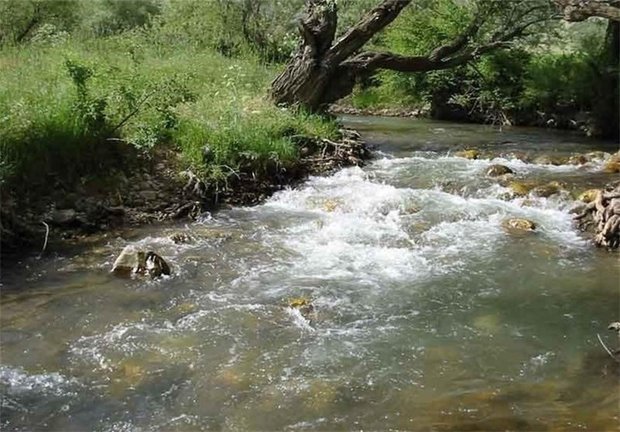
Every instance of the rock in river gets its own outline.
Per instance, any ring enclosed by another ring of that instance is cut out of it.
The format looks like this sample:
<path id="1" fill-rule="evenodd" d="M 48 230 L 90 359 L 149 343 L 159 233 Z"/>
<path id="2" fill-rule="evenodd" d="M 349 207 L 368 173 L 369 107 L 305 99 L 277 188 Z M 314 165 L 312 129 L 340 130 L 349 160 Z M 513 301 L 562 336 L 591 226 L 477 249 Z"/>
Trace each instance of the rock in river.
<path id="1" fill-rule="evenodd" d="M 536 224 L 528 219 L 518 218 L 511 218 L 503 220 L 502 224 L 505 230 L 511 231 L 515 230 L 520 231 L 534 231 L 536 228 Z"/>
<path id="2" fill-rule="evenodd" d="M 568 162 L 568 158 L 566 158 L 561 156 L 553 155 L 542 155 L 536 158 L 532 161 L 536 164 L 545 165 L 562 165 Z"/>
<path id="3" fill-rule="evenodd" d="M 304 318 L 309 319 L 312 315 L 315 310 L 314 306 L 308 299 L 304 298 L 297 298 L 289 300 L 288 304 L 290 308 L 299 310 L 299 311 Z"/>
<path id="4" fill-rule="evenodd" d="M 490 166 L 489 166 L 486 171 L 485 175 L 491 177 L 495 177 L 502 176 L 508 174 L 513 174 L 514 172 L 513 170 L 506 166 L 498 164 L 494 164 Z"/>
<path id="5" fill-rule="evenodd" d="M 578 200 L 583 202 L 585 203 L 589 203 L 595 200 L 598 194 L 602 190 L 598 189 L 590 189 L 583 192 L 578 196 Z"/>
<path id="6" fill-rule="evenodd" d="M 556 181 L 553 181 L 546 184 L 538 186 L 531 190 L 531 193 L 535 196 L 547 198 L 553 195 L 561 192 L 562 188 L 562 184 Z"/>
<path id="7" fill-rule="evenodd" d="M 467 149 L 469 150 L 465 150 L 459 151 L 454 153 L 454 156 L 459 157 L 465 158 L 467 159 L 474 160 L 479 158 L 480 154 L 477 150 L 473 149 Z"/>
<path id="8" fill-rule="evenodd" d="M 528 195 L 531 189 L 532 189 L 536 186 L 534 184 L 521 182 L 511 182 L 508 186 L 514 196 L 522 197 Z"/>
<path id="9" fill-rule="evenodd" d="M 138 274 L 142 275 L 147 274 L 153 278 L 156 278 L 162 275 L 170 275 L 171 271 L 169 266 L 163 258 L 151 251 L 146 252 L 137 250 L 134 246 L 126 246 L 113 264 L 112 272 L 117 275 L 127 277 L 133 274 Z"/>
<path id="10" fill-rule="evenodd" d="M 168 238 L 176 244 L 185 244 L 192 243 L 192 238 L 189 234 L 181 232 L 176 232 L 178 233 L 171 234 Z"/>
<path id="11" fill-rule="evenodd" d="M 603 170 L 608 173 L 619 173 L 620 171 L 620 152 L 617 152 L 607 159 L 604 164 Z"/>

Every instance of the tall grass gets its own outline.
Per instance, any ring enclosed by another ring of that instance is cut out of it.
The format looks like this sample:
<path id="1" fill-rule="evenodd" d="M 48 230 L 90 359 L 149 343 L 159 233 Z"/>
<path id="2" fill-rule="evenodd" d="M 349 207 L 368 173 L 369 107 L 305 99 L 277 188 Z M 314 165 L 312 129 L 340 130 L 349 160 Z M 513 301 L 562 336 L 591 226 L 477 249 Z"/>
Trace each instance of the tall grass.
<path id="1" fill-rule="evenodd" d="M 159 44 L 147 34 L 133 33 L 114 37 L 85 40 L 70 39 L 53 46 L 3 47 L 0 51 L 0 180 L 4 186 L 15 187 L 45 184 L 50 176 L 66 181 L 117 167 L 121 160 L 134 149 L 148 156 L 159 145 L 173 146 L 180 150 L 185 164 L 207 176 L 220 177 L 226 172 L 239 170 L 244 164 L 253 163 L 258 173 L 270 161 L 285 165 L 299 158 L 292 138 L 297 135 L 333 137 L 337 131 L 335 123 L 322 117 L 275 107 L 266 98 L 268 87 L 277 70 L 250 56 L 232 59 L 209 50 Z"/>

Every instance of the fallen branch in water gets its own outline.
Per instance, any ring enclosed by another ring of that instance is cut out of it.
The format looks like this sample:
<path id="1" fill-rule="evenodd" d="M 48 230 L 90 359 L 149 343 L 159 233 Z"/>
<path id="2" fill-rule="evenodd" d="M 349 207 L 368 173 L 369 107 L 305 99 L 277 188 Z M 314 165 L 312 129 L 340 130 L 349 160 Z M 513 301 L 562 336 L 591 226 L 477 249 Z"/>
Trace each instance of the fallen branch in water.
<path id="1" fill-rule="evenodd" d="M 48 239 L 50 230 L 49 226 L 46 222 L 42 221 L 42 223 L 46 228 L 46 232 L 43 247 L 39 255 L 39 257 L 40 259 L 43 255 L 46 249 L 48 243 Z"/>
<path id="2" fill-rule="evenodd" d="M 601 335 L 597 333 L 597 337 L 600 343 L 604 349 L 609 355 L 611 358 L 620 363 L 620 359 L 617 358 L 605 344 L 600 336 Z"/>

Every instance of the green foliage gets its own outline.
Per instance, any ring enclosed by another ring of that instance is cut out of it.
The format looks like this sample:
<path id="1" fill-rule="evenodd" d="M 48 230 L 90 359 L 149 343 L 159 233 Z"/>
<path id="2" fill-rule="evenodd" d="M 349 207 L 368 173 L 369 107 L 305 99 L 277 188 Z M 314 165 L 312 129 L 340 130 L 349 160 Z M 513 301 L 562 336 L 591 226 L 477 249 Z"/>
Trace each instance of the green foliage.
<path id="1" fill-rule="evenodd" d="M 149 26 L 154 18 L 161 13 L 163 6 L 163 0 L 81 0 L 82 15 L 83 17 L 82 26 L 83 30 L 96 36 L 107 36 L 119 33 L 136 28 L 140 28 Z"/>
<path id="2" fill-rule="evenodd" d="M 423 55 L 427 54 L 437 47 L 461 33 L 470 21 L 474 12 L 471 7 L 467 7 L 467 3 L 454 0 L 440 1 L 425 0 L 421 2 L 417 2 L 411 7 L 404 10 L 393 25 L 386 30 L 385 35 L 381 40 L 380 45 L 385 46 L 388 50 L 405 55 Z"/>
<path id="3" fill-rule="evenodd" d="M 79 17 L 75 0 L 22 0 L 18 1 L 12 0 L 0 0 L 0 45 L 5 44 L 19 43 L 29 39 L 39 30 L 43 30 L 43 34 L 39 38 L 62 31 L 71 31 L 79 21 Z"/>
<path id="4" fill-rule="evenodd" d="M 187 166 L 215 179 L 224 180 L 233 172 L 245 170 L 258 175 L 274 166 L 286 167 L 297 159 L 297 150 L 292 136 L 298 134 L 335 138 L 337 131 L 336 123 L 318 116 L 276 108 L 265 97 L 275 70 L 249 53 L 243 58 L 228 58 L 210 49 L 193 49 L 180 44 L 161 45 L 154 30 L 128 33 L 118 36 L 82 40 L 74 38 L 56 46 L 31 45 L 26 48 L 6 47 L 0 50 L 0 103 L 2 109 L 0 132 L 0 181 L 12 188 L 22 184 L 32 187 L 37 183 L 45 185 L 49 176 L 60 176 L 67 182 L 117 166 L 130 146 L 148 156 L 159 145 L 177 146 L 182 152 Z M 207 145 L 212 149 L 214 157 L 206 162 L 202 152 Z"/>
<path id="5" fill-rule="evenodd" d="M 522 102 L 525 107 L 549 112 L 568 107 L 576 107 L 583 110 L 589 110 L 592 106 L 592 94 L 598 77 L 588 56 L 577 54 L 547 54 L 535 57 L 528 68 L 524 84 L 525 88 L 522 95 Z"/>
<path id="6" fill-rule="evenodd" d="M 532 121 L 540 112 L 549 114 L 592 109 L 596 84 L 596 71 L 604 68 L 605 59 L 600 55 L 605 26 L 595 21 L 576 24 L 572 26 L 547 23 L 545 28 L 533 26 L 536 31 L 534 35 L 511 44 L 508 49 L 494 51 L 466 66 L 447 70 L 416 74 L 381 72 L 371 85 L 361 85 L 350 98 L 352 105 L 363 108 L 408 107 L 426 107 L 438 118 L 495 122 L 516 121 Z M 545 4 L 536 0 L 529 0 L 519 3 L 502 3 L 495 0 L 422 0 L 404 11 L 382 36 L 374 41 L 376 50 L 388 50 L 405 55 L 427 55 L 435 49 L 460 34 L 472 19 L 477 10 L 485 11 L 486 22 L 470 42 L 473 46 L 489 40 L 495 30 L 509 24 L 511 19 L 526 8 L 539 6 L 542 14 L 546 13 Z"/>

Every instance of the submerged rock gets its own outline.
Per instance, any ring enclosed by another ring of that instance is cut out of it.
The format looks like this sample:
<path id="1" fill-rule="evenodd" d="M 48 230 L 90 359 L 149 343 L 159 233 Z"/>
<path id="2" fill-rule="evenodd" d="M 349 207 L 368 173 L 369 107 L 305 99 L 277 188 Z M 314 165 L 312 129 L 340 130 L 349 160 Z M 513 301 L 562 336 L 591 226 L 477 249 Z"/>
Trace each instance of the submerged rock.
<path id="1" fill-rule="evenodd" d="M 454 156 L 459 157 L 460 157 L 472 160 L 478 159 L 480 155 L 479 151 L 478 151 L 474 149 L 469 149 L 460 151 L 454 153 Z"/>
<path id="2" fill-rule="evenodd" d="M 520 231 L 534 231 L 536 228 L 536 224 L 532 221 L 527 219 L 521 218 L 508 218 L 510 219 L 505 219 L 502 223 L 503 228 L 509 231 L 515 230 Z"/>
<path id="3" fill-rule="evenodd" d="M 185 233 L 179 232 L 170 235 L 169 238 L 172 241 L 176 244 L 187 244 L 192 242 L 192 240 L 191 236 Z"/>
<path id="4" fill-rule="evenodd" d="M 170 267 L 163 258 L 151 251 L 146 252 L 137 250 L 134 246 L 126 246 L 122 251 L 113 264 L 112 271 L 116 275 L 124 277 L 128 277 L 134 274 L 148 274 L 151 278 L 156 278 L 162 275 L 171 275 Z"/>
<path id="5" fill-rule="evenodd" d="M 562 165 L 568 162 L 568 159 L 565 158 L 560 156 L 543 155 L 536 158 L 532 161 L 536 164 L 545 165 Z"/>
<path id="6" fill-rule="evenodd" d="M 604 160 L 611 156 L 611 154 L 607 152 L 601 151 L 592 151 L 594 152 L 589 152 L 583 155 L 588 159 L 588 161 L 600 160 Z"/>
<path id="7" fill-rule="evenodd" d="M 323 204 L 323 209 L 327 212 L 333 212 L 339 208 L 342 204 L 343 203 L 338 200 L 334 199 L 327 199 Z"/>
<path id="8" fill-rule="evenodd" d="M 308 299 L 304 298 L 293 298 L 288 303 L 288 307 L 299 310 L 300 313 L 304 318 L 309 319 L 315 310 L 314 306 Z"/>
<path id="9" fill-rule="evenodd" d="M 553 181 L 543 185 L 538 186 L 532 189 L 531 192 L 534 196 L 547 198 L 548 197 L 561 192 L 563 189 L 563 185 L 557 181 Z"/>
<path id="10" fill-rule="evenodd" d="M 508 167 L 503 165 L 497 164 L 495 164 L 488 167 L 485 174 L 490 177 L 496 177 L 505 175 L 510 174 L 514 174 L 514 171 Z"/>

